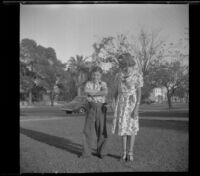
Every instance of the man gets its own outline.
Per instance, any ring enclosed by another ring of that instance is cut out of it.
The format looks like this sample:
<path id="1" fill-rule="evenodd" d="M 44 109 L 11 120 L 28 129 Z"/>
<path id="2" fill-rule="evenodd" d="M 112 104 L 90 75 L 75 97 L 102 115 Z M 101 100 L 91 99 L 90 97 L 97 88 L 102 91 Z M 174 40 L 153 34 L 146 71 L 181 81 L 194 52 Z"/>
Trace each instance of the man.
<path id="1" fill-rule="evenodd" d="M 93 134 L 92 133 L 94 128 L 95 128 L 97 139 L 97 155 L 101 158 L 102 158 L 107 154 L 106 151 L 107 136 L 106 121 L 106 113 L 107 109 L 105 105 L 105 99 L 108 92 L 107 88 L 107 84 L 101 80 L 102 73 L 102 69 L 99 67 L 94 67 L 92 70 L 92 80 L 87 82 L 85 88 L 85 92 L 87 95 L 88 104 L 87 105 L 87 110 L 83 132 L 83 149 L 82 158 L 89 157 L 91 156 L 92 138 Z"/>

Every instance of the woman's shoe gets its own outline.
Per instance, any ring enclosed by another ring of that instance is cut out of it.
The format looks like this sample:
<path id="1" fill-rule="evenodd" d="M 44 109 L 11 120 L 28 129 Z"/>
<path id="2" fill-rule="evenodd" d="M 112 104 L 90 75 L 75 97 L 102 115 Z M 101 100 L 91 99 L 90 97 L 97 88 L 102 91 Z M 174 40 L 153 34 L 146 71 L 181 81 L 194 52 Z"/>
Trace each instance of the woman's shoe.
<path id="1" fill-rule="evenodd" d="M 92 154 L 87 154 L 83 153 L 78 157 L 82 159 L 93 157 L 92 156 Z"/>
<path id="2" fill-rule="evenodd" d="M 127 160 L 132 162 L 134 160 L 133 156 L 133 152 L 131 151 L 129 151 L 128 155 Z"/>
<path id="3" fill-rule="evenodd" d="M 126 161 L 127 159 L 127 154 L 128 153 L 124 152 L 120 159 L 120 161 Z"/>

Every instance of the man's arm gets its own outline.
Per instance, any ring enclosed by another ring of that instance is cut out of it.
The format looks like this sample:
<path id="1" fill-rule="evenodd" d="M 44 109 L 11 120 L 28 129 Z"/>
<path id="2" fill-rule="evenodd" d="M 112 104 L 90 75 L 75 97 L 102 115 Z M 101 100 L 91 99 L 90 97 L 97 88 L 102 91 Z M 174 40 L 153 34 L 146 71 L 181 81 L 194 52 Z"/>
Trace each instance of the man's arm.
<path id="1" fill-rule="evenodd" d="M 84 91 L 87 95 L 91 95 L 97 92 L 97 91 L 91 88 L 91 83 L 89 82 L 87 82 L 85 86 Z"/>
<path id="2" fill-rule="evenodd" d="M 102 91 L 94 92 L 92 96 L 105 96 L 109 93 L 108 92 L 107 90 L 100 90 Z"/>
<path id="3" fill-rule="evenodd" d="M 97 93 L 97 90 L 89 89 L 90 88 L 85 88 L 85 93 L 89 95 L 93 95 L 93 94 Z"/>
<path id="4" fill-rule="evenodd" d="M 105 83 L 101 83 L 103 84 L 100 91 L 95 92 L 92 96 L 106 96 L 108 93 L 108 91 L 106 83 L 104 82 Z"/>
<path id="5" fill-rule="evenodd" d="M 84 90 L 87 95 L 94 96 L 106 96 L 108 93 L 108 91 L 106 83 L 104 83 L 101 89 L 103 90 L 98 91 L 90 88 L 89 85 L 89 83 L 87 83 Z"/>

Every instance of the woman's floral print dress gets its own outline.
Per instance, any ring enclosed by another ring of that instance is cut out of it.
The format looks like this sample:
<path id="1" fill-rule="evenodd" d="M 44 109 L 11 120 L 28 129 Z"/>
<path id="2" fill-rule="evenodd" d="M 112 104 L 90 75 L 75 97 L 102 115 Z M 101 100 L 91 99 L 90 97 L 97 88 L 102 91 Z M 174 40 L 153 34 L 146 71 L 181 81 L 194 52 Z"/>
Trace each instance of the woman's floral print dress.
<path id="1" fill-rule="evenodd" d="M 135 134 L 136 135 L 139 130 L 139 126 L 138 117 L 134 118 L 135 119 L 131 118 L 131 114 L 133 111 L 135 107 L 136 103 L 136 89 L 143 86 L 143 79 L 142 74 L 141 74 L 137 71 L 133 70 L 129 75 L 129 76 L 125 78 L 123 73 L 119 73 L 118 78 L 118 95 L 115 108 L 113 123 L 112 128 L 112 132 L 113 134 L 117 134 L 120 136 L 127 135 L 131 135 Z M 126 79 L 128 86 L 123 81 L 123 79 Z"/>

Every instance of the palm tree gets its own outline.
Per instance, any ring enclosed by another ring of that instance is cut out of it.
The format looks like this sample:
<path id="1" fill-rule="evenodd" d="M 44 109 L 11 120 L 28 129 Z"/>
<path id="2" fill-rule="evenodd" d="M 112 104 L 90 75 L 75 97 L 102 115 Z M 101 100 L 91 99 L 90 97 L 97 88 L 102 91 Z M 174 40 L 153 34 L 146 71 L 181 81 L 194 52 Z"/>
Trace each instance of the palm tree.
<path id="1" fill-rule="evenodd" d="M 68 62 L 69 64 L 69 68 L 73 75 L 73 79 L 74 78 L 77 89 L 78 95 L 79 97 L 81 94 L 81 88 L 86 81 L 88 77 L 89 69 L 89 68 L 86 61 L 88 58 L 89 57 L 84 58 L 84 57 L 80 55 L 76 55 L 76 57 L 71 57 Z"/>

